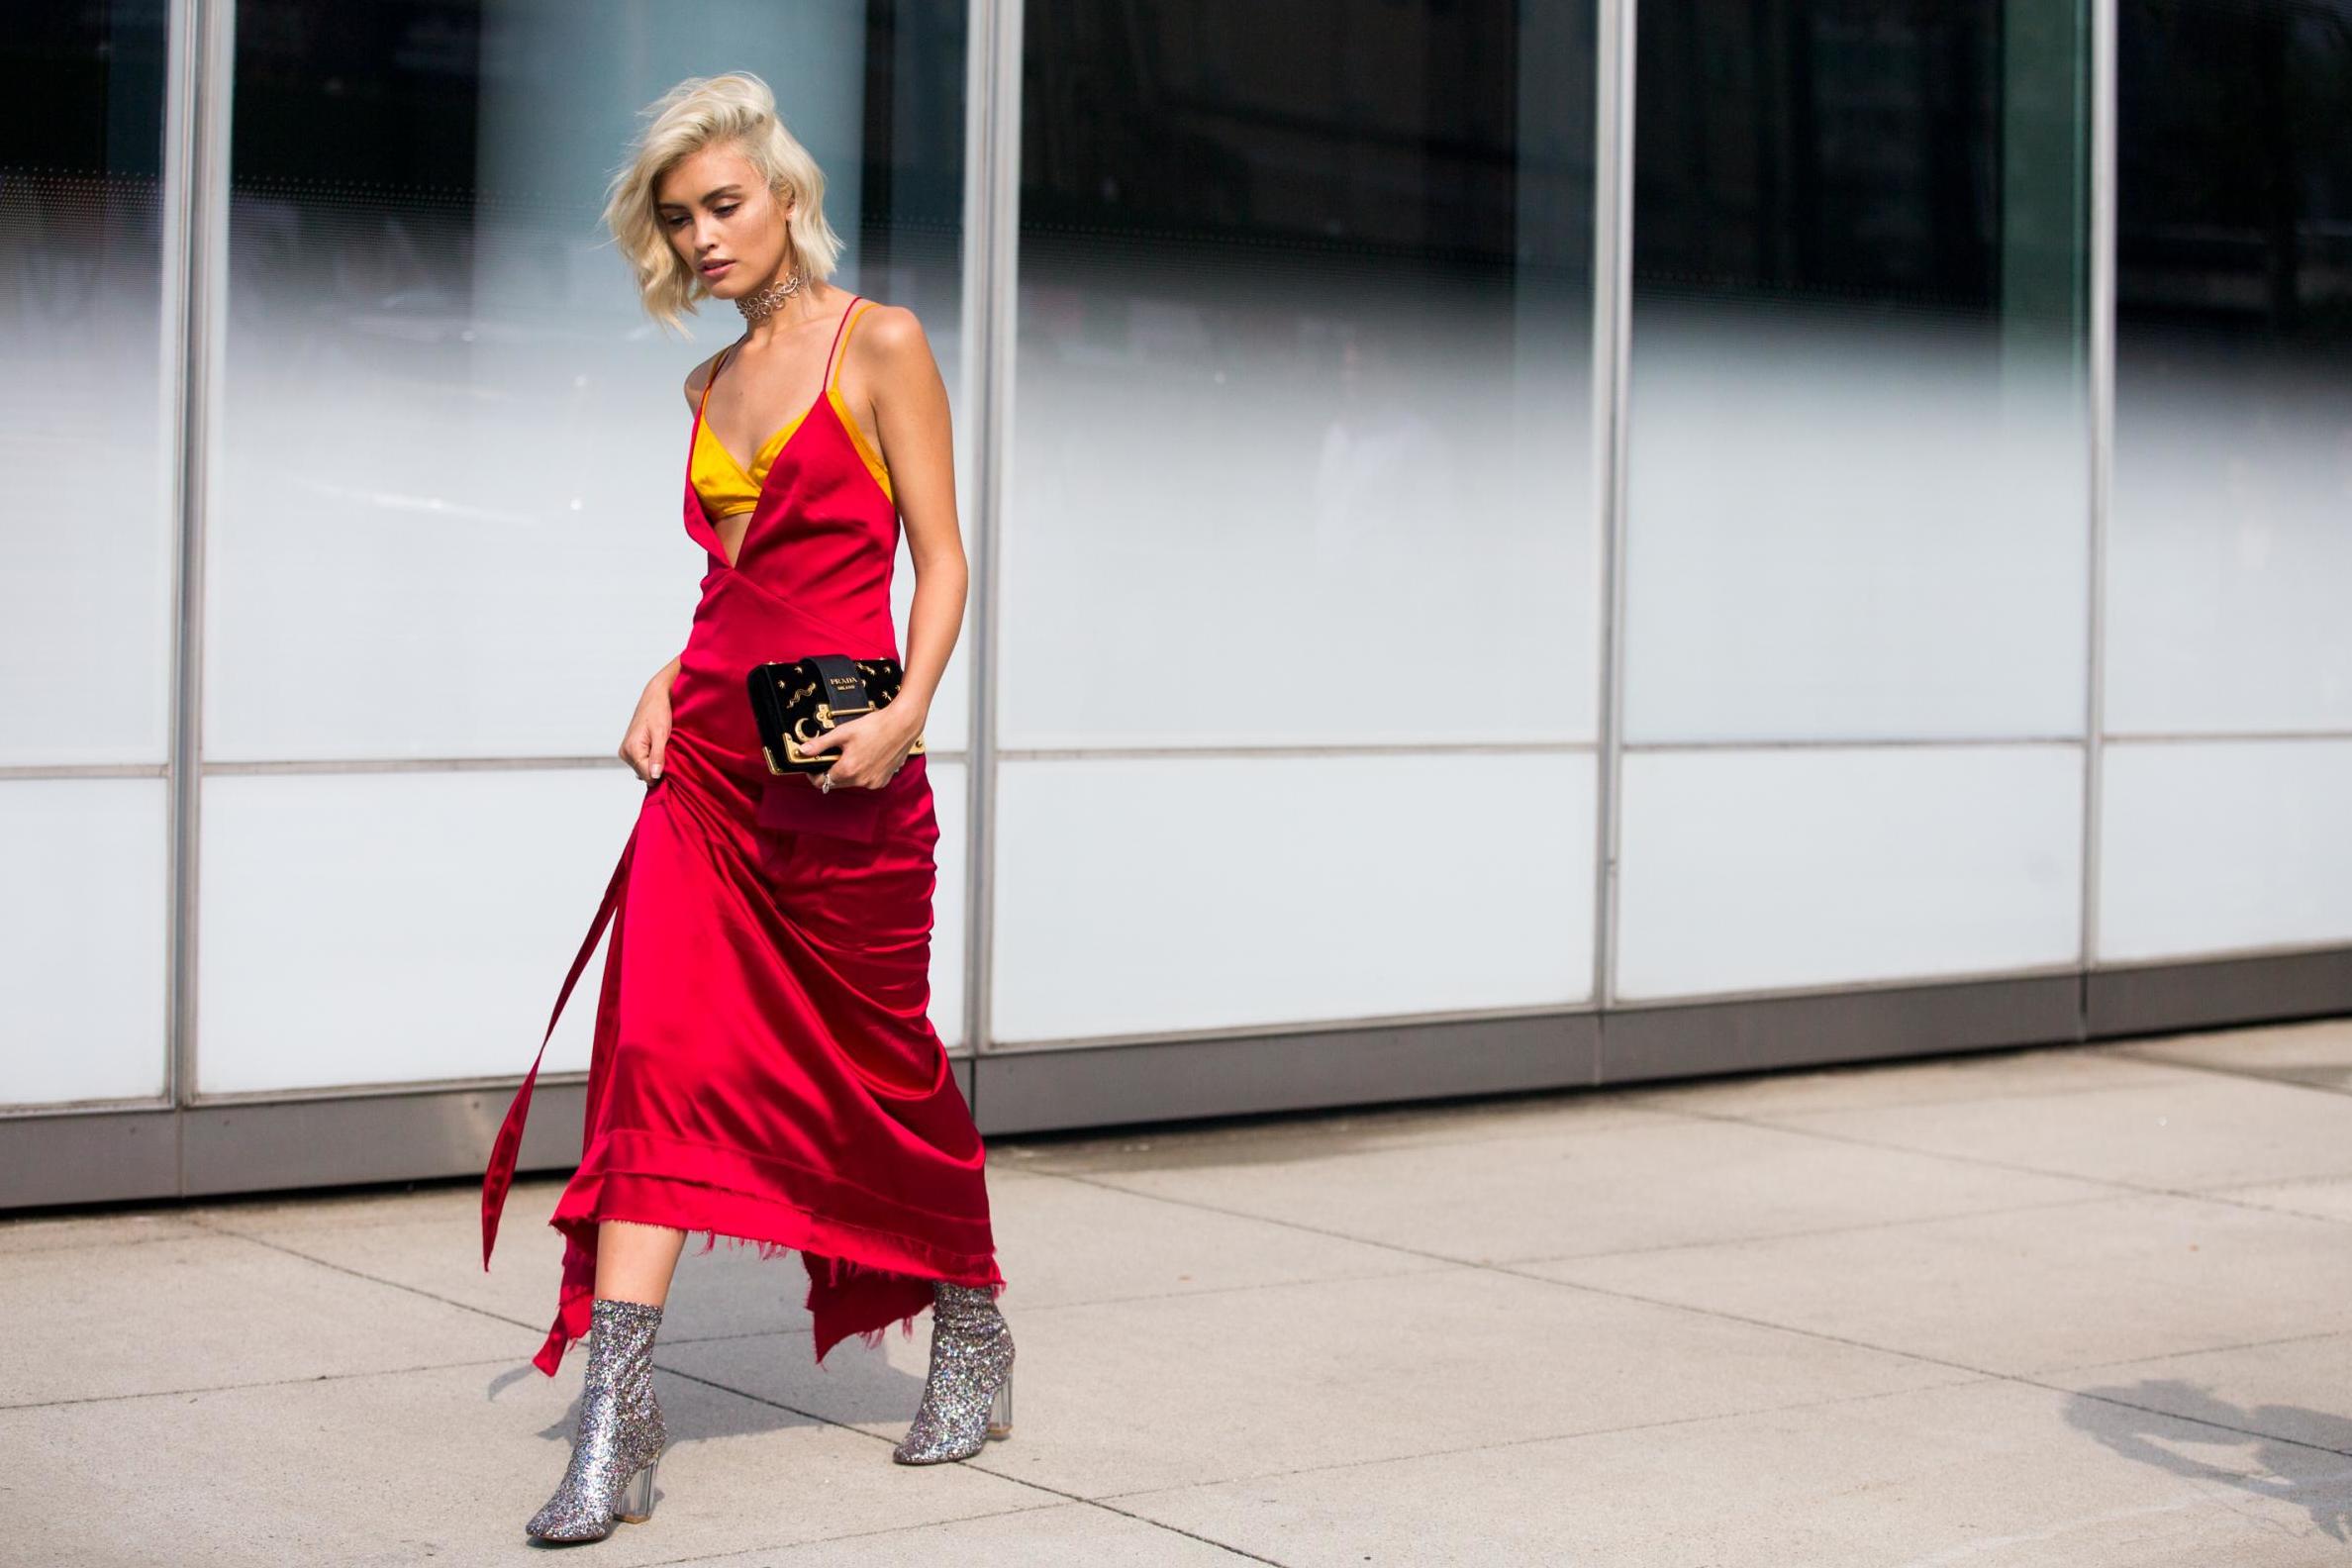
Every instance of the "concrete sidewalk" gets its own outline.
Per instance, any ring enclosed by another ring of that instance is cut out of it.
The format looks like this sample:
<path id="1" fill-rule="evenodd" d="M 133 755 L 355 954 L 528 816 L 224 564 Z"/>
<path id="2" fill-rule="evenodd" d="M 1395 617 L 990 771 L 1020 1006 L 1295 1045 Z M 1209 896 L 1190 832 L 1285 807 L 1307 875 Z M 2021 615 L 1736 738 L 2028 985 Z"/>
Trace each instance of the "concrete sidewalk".
<path id="1" fill-rule="evenodd" d="M 1015 1435 L 962 1465 L 901 1468 L 888 1455 L 919 1399 L 930 1326 L 811 1365 L 799 1260 L 690 1241 L 659 1345 L 657 1384 L 672 1435 L 653 1519 L 580 1550 L 598 1564 L 1576 1564 L 1716 1568 L 1951 1564 L 2224 1568 L 2352 1563 L 2352 1024 L 2336 1023 L 1822 1072 L 1239 1123 L 1114 1137 L 996 1139 L 991 1184 L 1018 1361 Z M 544 1562 L 521 1528 L 562 1473 L 584 1350 L 551 1381 L 527 1365 L 554 1310 L 559 1244 L 542 1223 L 560 1183 L 517 1184 L 492 1274 L 479 1269 L 477 1188 L 464 1182 L 406 1192 L 223 1203 L 0 1223 L 0 1562 L 50 1565 Z"/>

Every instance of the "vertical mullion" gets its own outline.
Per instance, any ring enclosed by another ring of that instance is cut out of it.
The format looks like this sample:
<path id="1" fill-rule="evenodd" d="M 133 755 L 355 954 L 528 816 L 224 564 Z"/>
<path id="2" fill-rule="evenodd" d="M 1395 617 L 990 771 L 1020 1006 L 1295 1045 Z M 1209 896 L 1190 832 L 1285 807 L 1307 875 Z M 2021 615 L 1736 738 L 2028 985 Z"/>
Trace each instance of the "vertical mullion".
<path id="1" fill-rule="evenodd" d="M 992 1036 L 995 833 L 1002 539 L 1008 493 L 1018 269 L 1023 0 L 972 0 L 969 29 L 964 294 L 967 331 L 966 387 L 974 432 L 971 547 L 970 731 L 966 787 L 967 841 L 965 986 L 965 1043 L 975 1057 L 989 1048 Z"/>
<path id="2" fill-rule="evenodd" d="M 234 0 L 179 0 L 170 17 L 163 236 L 167 283 L 164 304 L 168 439 L 172 443 L 168 506 L 176 525 L 169 761 L 171 826 L 168 1092 L 173 1105 L 185 1109 L 196 1094 L 199 1027 L 197 985 L 201 798 L 204 571 L 210 416 L 216 404 L 230 163 L 229 138 L 235 23 Z"/>
<path id="3" fill-rule="evenodd" d="M 1636 0 L 1598 0 L 1592 367 L 1596 508 L 1601 556 L 1596 580 L 1600 666 L 1595 937 L 1593 991 L 1596 1006 L 1606 1010 L 1615 1000 L 1623 702 L 1625 491 L 1632 216 L 1634 45 Z"/>
<path id="4" fill-rule="evenodd" d="M 2105 641 L 2108 522 L 2111 508 L 2114 402 L 2117 155 L 2116 71 L 2117 0 L 2090 0 L 2089 293 L 2089 401 L 2090 452 L 2083 875 L 2081 961 L 2086 974 L 2098 967 L 2105 728 Z"/>

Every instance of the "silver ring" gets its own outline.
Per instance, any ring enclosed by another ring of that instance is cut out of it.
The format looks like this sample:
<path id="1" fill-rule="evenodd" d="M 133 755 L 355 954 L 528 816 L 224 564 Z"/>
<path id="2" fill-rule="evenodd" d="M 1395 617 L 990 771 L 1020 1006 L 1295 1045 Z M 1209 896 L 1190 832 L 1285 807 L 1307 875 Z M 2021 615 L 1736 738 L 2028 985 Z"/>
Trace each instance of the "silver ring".
<path id="1" fill-rule="evenodd" d="M 819 787 L 821 791 L 829 792 L 833 787 L 831 772 L 821 773 L 819 780 Z"/>

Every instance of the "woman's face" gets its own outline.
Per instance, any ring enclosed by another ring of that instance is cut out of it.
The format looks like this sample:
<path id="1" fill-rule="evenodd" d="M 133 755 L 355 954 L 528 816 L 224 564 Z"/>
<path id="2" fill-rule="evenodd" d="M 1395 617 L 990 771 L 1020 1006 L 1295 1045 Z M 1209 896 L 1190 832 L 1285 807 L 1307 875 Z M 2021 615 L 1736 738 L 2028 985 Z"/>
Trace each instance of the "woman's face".
<path id="1" fill-rule="evenodd" d="M 709 145 L 672 165 L 655 184 L 656 217 L 683 260 L 716 298 L 731 299 L 751 293 L 773 280 L 785 261 L 788 249 L 787 220 L 791 198 L 773 195 L 754 165 L 730 142 Z"/>

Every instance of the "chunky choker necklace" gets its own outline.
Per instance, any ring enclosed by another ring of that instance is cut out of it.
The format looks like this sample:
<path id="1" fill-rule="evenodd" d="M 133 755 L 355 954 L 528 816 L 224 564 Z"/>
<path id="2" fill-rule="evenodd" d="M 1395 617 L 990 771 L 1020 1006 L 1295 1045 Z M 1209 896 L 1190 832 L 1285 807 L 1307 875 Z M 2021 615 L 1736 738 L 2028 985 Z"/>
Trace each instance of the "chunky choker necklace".
<path id="1" fill-rule="evenodd" d="M 779 309 L 803 285 L 803 275 L 796 269 L 789 277 L 735 300 L 737 308 L 747 323 L 756 324 Z"/>

